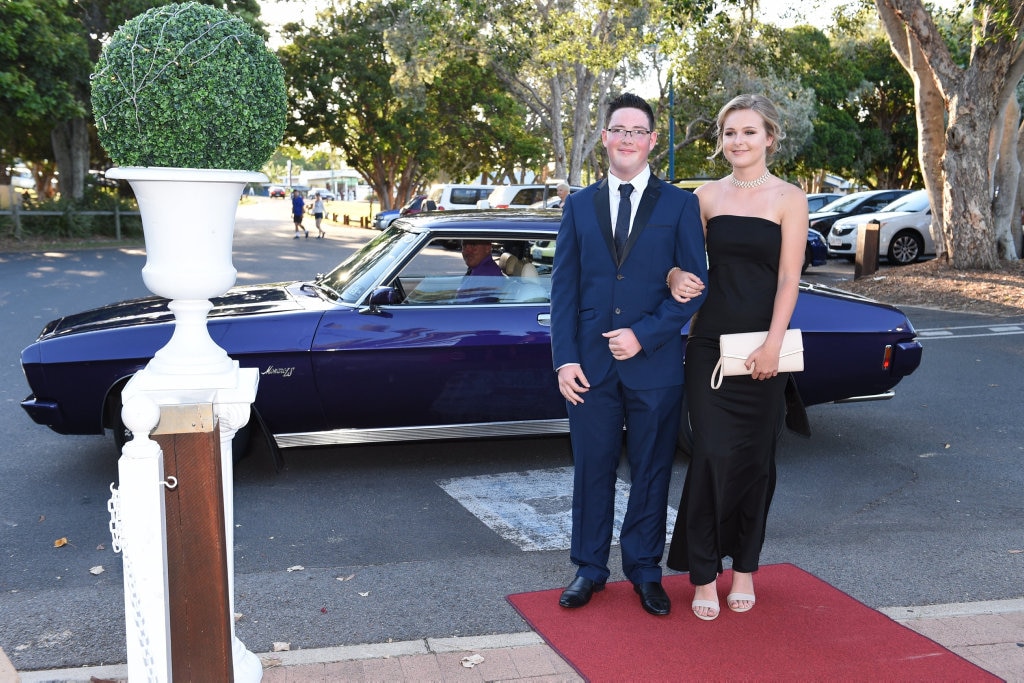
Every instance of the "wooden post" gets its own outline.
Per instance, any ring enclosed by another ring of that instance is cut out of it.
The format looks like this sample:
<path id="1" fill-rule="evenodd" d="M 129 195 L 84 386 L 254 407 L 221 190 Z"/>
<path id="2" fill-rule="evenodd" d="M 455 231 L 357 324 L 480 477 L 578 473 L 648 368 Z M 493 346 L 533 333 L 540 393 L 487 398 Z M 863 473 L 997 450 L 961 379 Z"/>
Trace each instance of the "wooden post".
<path id="1" fill-rule="evenodd" d="M 177 486 L 166 491 L 168 575 L 172 667 L 175 681 L 233 681 L 232 632 L 220 447 L 219 423 L 214 418 L 213 404 L 162 406 L 160 423 L 151 435 L 163 450 L 165 477 L 176 477 Z"/>
<path id="2" fill-rule="evenodd" d="M 879 262 L 880 222 L 876 220 L 858 225 L 858 230 L 855 261 L 854 278 L 858 279 L 872 275 L 878 270 Z"/>

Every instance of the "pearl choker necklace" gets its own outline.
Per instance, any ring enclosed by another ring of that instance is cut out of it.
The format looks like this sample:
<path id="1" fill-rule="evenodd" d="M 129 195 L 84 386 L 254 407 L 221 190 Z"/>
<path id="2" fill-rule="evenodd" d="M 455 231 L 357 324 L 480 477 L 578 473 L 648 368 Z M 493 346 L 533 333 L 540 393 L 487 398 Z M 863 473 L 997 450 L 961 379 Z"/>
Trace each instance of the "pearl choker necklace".
<path id="1" fill-rule="evenodd" d="M 764 184 L 771 176 L 770 171 L 766 169 L 764 173 L 754 180 L 746 181 L 737 179 L 734 175 L 730 174 L 729 179 L 732 185 L 738 188 L 745 189 L 755 188 Z"/>

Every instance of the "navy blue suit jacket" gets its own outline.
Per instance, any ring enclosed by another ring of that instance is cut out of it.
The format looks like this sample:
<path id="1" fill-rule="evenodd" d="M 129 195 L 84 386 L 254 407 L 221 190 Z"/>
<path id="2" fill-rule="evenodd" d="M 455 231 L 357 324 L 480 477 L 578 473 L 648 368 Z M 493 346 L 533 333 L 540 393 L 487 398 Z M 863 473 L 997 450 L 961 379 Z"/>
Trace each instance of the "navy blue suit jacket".
<path id="1" fill-rule="evenodd" d="M 683 383 L 683 341 L 681 329 L 703 302 L 704 294 L 683 305 L 672 299 L 664 279 L 673 265 L 698 275 L 707 285 L 707 258 L 697 196 L 652 176 L 643 193 L 620 261 L 616 257 L 612 231 L 608 183 L 603 180 L 567 197 L 557 239 L 552 278 L 551 333 L 554 368 L 577 362 L 592 386 L 616 371 L 622 383 L 632 389 L 662 388 Z M 615 361 L 602 332 L 629 326 L 642 346 L 641 352 L 626 361 Z"/>

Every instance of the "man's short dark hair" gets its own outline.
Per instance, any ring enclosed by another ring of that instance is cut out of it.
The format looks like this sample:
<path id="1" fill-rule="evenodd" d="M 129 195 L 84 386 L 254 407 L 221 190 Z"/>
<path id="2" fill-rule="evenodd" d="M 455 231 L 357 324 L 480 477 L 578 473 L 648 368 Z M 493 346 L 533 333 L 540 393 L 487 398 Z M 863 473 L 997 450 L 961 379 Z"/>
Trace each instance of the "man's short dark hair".
<path id="1" fill-rule="evenodd" d="M 607 119 L 610 120 L 614 112 L 623 108 L 634 108 L 643 111 L 647 116 L 650 130 L 654 130 L 655 123 L 653 110 L 648 102 L 644 99 L 632 93 L 622 93 L 607 104 Z"/>

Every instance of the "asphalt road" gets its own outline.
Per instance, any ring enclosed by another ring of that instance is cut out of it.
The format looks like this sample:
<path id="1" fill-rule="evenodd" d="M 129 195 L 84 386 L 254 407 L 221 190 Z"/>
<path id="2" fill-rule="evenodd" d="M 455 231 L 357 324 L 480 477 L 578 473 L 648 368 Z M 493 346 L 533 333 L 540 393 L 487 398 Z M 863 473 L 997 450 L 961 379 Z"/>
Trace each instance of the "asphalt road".
<path id="1" fill-rule="evenodd" d="M 570 459 L 565 437 L 435 444 L 383 445 L 289 451 L 281 474 L 259 453 L 236 467 L 236 588 L 237 634 L 252 651 L 269 651 L 274 641 L 291 642 L 291 649 L 421 638 L 528 631 L 504 598 L 510 593 L 562 586 L 574 575 L 565 549 L 526 550 L 510 530 L 488 525 L 462 492 L 503 487 L 510 477 L 526 484 L 518 495 L 536 511 L 566 509 L 571 490 L 558 488 Z M 1019 598 L 1024 594 L 1024 486 L 1021 408 L 1024 379 L 1024 320 L 907 309 L 925 344 L 923 367 L 900 384 L 892 401 L 812 407 L 812 438 L 784 435 L 778 463 L 779 480 L 762 561 L 794 563 L 873 607 Z M 63 437 L 31 422 L 17 404 L 29 393 L 19 366 L 19 352 L 53 316 L 146 293 L 139 271 L 145 260 L 141 248 L 0 256 L 0 431 L 0 645 L 18 669 L 40 669 L 126 661 L 121 559 L 111 551 L 106 503 L 118 475 L 111 437 Z M 301 278 L 330 268 L 372 233 L 330 226 L 328 240 L 294 239 L 285 202 L 268 200 L 240 208 L 235 257 L 239 284 Z M 853 266 L 843 263 L 810 270 L 805 278 L 821 282 L 849 276 Z M 675 467 L 670 502 L 677 504 L 686 465 Z"/>

